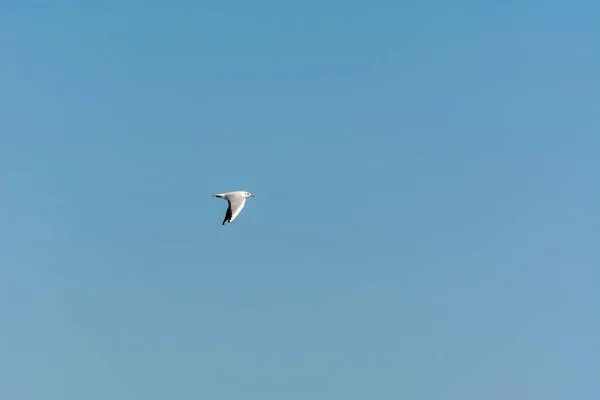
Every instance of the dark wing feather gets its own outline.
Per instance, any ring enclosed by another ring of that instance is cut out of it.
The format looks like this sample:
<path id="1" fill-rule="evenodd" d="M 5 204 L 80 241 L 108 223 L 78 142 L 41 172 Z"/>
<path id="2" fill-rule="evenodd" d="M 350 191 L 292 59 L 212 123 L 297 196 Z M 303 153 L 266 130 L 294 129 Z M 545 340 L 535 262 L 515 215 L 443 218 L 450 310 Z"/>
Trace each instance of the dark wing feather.
<path id="1" fill-rule="evenodd" d="M 222 223 L 222 225 L 226 225 L 224 224 L 229 221 L 232 215 L 231 201 L 227 200 L 228 202 L 228 207 L 226 212 L 225 217 Z"/>

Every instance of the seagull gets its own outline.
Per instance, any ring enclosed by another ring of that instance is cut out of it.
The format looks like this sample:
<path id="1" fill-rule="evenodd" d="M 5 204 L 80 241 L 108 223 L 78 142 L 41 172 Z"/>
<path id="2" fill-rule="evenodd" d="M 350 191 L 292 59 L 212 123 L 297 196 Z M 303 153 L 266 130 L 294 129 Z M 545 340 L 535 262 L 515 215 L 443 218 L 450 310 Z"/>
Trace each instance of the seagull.
<path id="1" fill-rule="evenodd" d="M 254 197 L 254 195 L 246 191 L 232 191 L 234 192 L 229 192 L 217 194 L 213 194 L 214 197 L 225 199 L 228 201 L 228 207 L 222 225 L 233 222 L 240 213 L 245 206 L 246 198 L 250 197 Z"/>

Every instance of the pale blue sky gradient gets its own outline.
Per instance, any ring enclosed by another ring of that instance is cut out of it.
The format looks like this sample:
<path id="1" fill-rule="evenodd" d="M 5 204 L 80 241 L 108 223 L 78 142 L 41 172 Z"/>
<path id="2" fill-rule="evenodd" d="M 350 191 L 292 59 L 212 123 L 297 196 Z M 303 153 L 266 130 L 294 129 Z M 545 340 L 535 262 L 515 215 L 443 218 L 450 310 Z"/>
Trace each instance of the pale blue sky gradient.
<path id="1" fill-rule="evenodd" d="M 62 2 L 60 6 L 3 2 L 0 8 L 0 188 L 0 398 L 8 400 L 240 400 L 423 399 L 432 400 L 588 400 L 600 398 L 600 195 L 600 4 L 596 1 L 423 1 L 183 2 L 129 2 Z M 245 189 L 255 194 L 234 224 L 220 226 L 227 203 L 210 194 Z"/>

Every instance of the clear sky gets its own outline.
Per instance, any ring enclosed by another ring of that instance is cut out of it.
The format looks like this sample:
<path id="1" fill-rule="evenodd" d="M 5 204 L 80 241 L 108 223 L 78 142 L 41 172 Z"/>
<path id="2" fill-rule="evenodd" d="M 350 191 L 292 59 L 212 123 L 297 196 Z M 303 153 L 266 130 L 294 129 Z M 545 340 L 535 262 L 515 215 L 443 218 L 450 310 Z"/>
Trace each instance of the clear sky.
<path id="1" fill-rule="evenodd" d="M 0 398 L 8 400 L 241 400 L 421 399 L 434 400 L 583 400 L 600 398 L 600 160 L 600 3 L 596 1 L 301 1 L 126 2 L 65 2 L 55 5 L 4 1 L 0 6 L 0 322 Z M 231 190 L 247 190 L 255 194 L 234 224 L 221 225 L 227 203 L 210 195 Z"/>

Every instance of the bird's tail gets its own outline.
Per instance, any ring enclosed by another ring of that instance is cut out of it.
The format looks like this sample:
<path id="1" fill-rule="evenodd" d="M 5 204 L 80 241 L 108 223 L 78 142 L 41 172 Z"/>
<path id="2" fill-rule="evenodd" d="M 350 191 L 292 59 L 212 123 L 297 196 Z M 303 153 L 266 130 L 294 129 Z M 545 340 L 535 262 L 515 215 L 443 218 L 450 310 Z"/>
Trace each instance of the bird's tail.
<path id="1" fill-rule="evenodd" d="M 213 194 L 212 196 L 220 198 L 223 198 L 221 199 L 225 198 L 224 194 Z"/>

